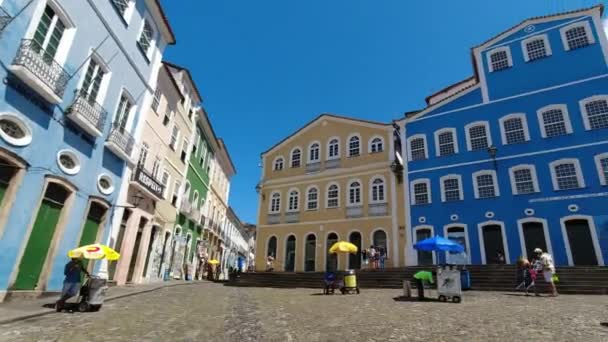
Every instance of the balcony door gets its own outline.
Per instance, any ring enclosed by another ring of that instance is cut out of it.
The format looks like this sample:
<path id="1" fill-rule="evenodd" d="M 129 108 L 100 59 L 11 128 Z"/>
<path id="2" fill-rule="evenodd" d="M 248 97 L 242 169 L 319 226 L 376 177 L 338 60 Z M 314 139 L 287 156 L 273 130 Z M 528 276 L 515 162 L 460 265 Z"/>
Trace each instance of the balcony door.
<path id="1" fill-rule="evenodd" d="M 123 93 L 121 96 L 119 104 L 115 118 L 115 123 L 114 121 L 115 128 L 118 128 L 121 132 L 125 132 L 130 112 L 131 112 L 132 104 L 127 95 Z"/>
<path id="2" fill-rule="evenodd" d="M 48 64 L 54 62 L 59 45 L 64 34 L 66 27 L 53 8 L 47 5 L 34 34 L 32 48 L 37 52 L 41 54 L 44 61 Z"/>
<path id="3" fill-rule="evenodd" d="M 97 98 L 99 94 L 101 83 L 104 77 L 105 73 L 98 62 L 93 58 L 91 58 L 84 78 L 80 93 L 89 103 L 94 104 L 97 102 Z"/>

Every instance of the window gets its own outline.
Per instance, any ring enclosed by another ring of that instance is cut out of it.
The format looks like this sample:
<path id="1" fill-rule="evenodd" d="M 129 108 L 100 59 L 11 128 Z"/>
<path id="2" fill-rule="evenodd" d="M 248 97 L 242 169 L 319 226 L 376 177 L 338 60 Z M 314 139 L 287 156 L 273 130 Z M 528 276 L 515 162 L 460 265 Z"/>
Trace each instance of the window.
<path id="1" fill-rule="evenodd" d="M 410 161 L 422 160 L 427 159 L 426 140 L 424 135 L 415 135 L 409 138 L 409 157 Z"/>
<path id="2" fill-rule="evenodd" d="M 541 130 L 541 137 L 546 138 L 555 137 L 572 133 L 572 130 L 566 105 L 552 105 L 541 108 L 537 112 L 538 119 Z"/>
<path id="3" fill-rule="evenodd" d="M 125 17 L 127 10 L 129 7 L 129 0 L 112 0 L 111 2 L 119 13 L 124 17 Z"/>
<path id="4" fill-rule="evenodd" d="M 181 158 L 180 156 L 181 161 L 185 163 L 187 158 L 189 141 L 186 139 L 184 139 L 182 145 Z"/>
<path id="5" fill-rule="evenodd" d="M 179 135 L 179 128 L 175 125 L 172 130 L 172 132 L 169 146 L 174 152 L 176 149 L 176 147 Z"/>
<path id="6" fill-rule="evenodd" d="M 577 159 L 564 159 L 555 161 L 550 164 L 552 179 L 554 190 L 566 190 L 580 188 L 585 186 L 579 162 Z"/>
<path id="7" fill-rule="evenodd" d="M 270 212 L 273 213 L 279 213 L 280 211 L 280 207 L 281 197 L 280 193 L 275 193 L 277 192 L 273 193 L 271 197 L 270 208 Z"/>
<path id="8" fill-rule="evenodd" d="M 442 195 L 442 201 L 447 202 L 458 201 L 463 200 L 462 186 L 461 177 L 460 175 L 448 175 L 440 178 L 441 189 Z"/>
<path id="9" fill-rule="evenodd" d="M 163 196 L 164 200 L 165 199 L 167 198 L 168 188 L 170 175 L 169 174 L 165 169 L 162 174 L 161 181 L 164 187 Z"/>
<path id="10" fill-rule="evenodd" d="M 312 143 L 309 149 L 309 162 L 318 162 L 319 160 L 319 153 L 320 147 L 319 143 Z"/>
<path id="11" fill-rule="evenodd" d="M 371 193 L 371 202 L 374 203 L 385 202 L 385 189 L 384 180 L 380 178 L 376 178 L 372 180 Z"/>
<path id="12" fill-rule="evenodd" d="M 501 47 L 495 49 L 488 52 L 488 66 L 490 72 L 494 72 L 510 68 L 513 64 L 509 47 Z"/>
<path id="13" fill-rule="evenodd" d="M 469 124 L 465 128 L 467 135 L 467 143 L 469 151 L 485 150 L 492 144 L 491 140 L 491 136 L 489 134 L 489 125 L 487 121 L 477 122 Z"/>
<path id="14" fill-rule="evenodd" d="M 318 189 L 315 187 L 313 187 L 308 190 L 307 195 L 307 210 L 317 210 L 318 206 Z"/>
<path id="15" fill-rule="evenodd" d="M 521 143 L 525 142 L 529 140 L 529 135 L 526 118 L 524 114 L 511 114 L 503 117 L 499 120 L 503 145 Z"/>
<path id="16" fill-rule="evenodd" d="M 594 38 L 591 32 L 590 24 L 586 21 L 583 21 L 566 26 L 560 29 L 560 33 L 563 45 L 565 50 L 568 51 L 578 49 L 594 43 Z"/>
<path id="17" fill-rule="evenodd" d="M 449 156 L 458 153 L 458 149 L 456 135 L 456 130 L 453 128 L 445 128 L 435 132 L 435 142 L 436 156 Z"/>
<path id="18" fill-rule="evenodd" d="M 124 92 L 121 96 L 115 117 L 116 119 L 114 124 L 116 128 L 118 128 L 122 131 L 126 130 L 126 127 L 132 107 L 132 104 L 128 96 Z"/>
<path id="19" fill-rule="evenodd" d="M 161 96 L 161 92 L 159 88 L 157 87 L 155 91 L 153 99 L 151 108 L 156 112 L 158 112 L 159 104 L 160 106 Z"/>
<path id="20" fill-rule="evenodd" d="M 173 116 L 173 114 L 168 105 L 167 107 L 164 114 L 163 121 L 163 125 L 166 127 L 170 124 L 171 120 L 171 119 Z"/>
<path id="21" fill-rule="evenodd" d="M 515 166 L 509 169 L 511 180 L 511 185 L 513 194 L 516 195 L 535 193 L 539 191 L 538 181 L 537 180 L 536 171 L 534 165 L 518 165 L 520 166 Z"/>
<path id="22" fill-rule="evenodd" d="M 413 205 L 422 205 L 431 203 L 430 184 L 430 179 L 419 179 L 413 181 L 411 185 L 411 200 Z"/>
<path id="23" fill-rule="evenodd" d="M 349 157 L 353 157 L 361 155 L 360 154 L 360 138 L 357 136 L 352 136 L 349 140 Z"/>
<path id="24" fill-rule="evenodd" d="M 141 49 L 146 57 L 148 57 L 149 51 L 152 45 L 153 37 L 154 34 L 152 26 L 148 20 L 144 18 L 144 22 L 142 30 L 140 37 L 138 41 L 138 44 Z"/>
<path id="25" fill-rule="evenodd" d="M 284 165 L 284 161 L 283 157 L 277 157 L 274 162 L 274 171 L 279 171 L 283 169 Z"/>
<path id="26" fill-rule="evenodd" d="M 83 97 L 87 99 L 91 104 L 96 102 L 105 73 L 95 58 L 91 58 L 86 72 L 84 78 L 82 86 L 80 92 Z"/>
<path id="27" fill-rule="evenodd" d="M 594 159 L 595 159 L 597 169 L 600 180 L 600 184 L 603 185 L 608 185 L 608 153 L 602 153 L 604 154 L 596 155 Z"/>
<path id="28" fill-rule="evenodd" d="M 369 149 L 370 153 L 378 153 L 383 151 L 384 149 L 383 139 L 379 137 L 376 137 L 371 140 Z"/>
<path id="29" fill-rule="evenodd" d="M 289 194 L 288 211 L 292 211 L 291 212 L 300 210 L 299 209 L 299 191 L 297 190 L 291 190 Z"/>
<path id="30" fill-rule="evenodd" d="M 335 208 L 339 207 L 339 188 L 337 184 L 333 184 L 328 187 L 327 194 L 327 208 Z"/>
<path id="31" fill-rule="evenodd" d="M 154 159 L 152 171 L 152 176 L 154 179 L 158 179 L 159 178 L 158 176 L 160 168 L 161 160 L 157 157 Z"/>
<path id="32" fill-rule="evenodd" d="M 484 170 L 473 173 L 473 181 L 475 194 L 475 198 L 482 199 L 487 198 L 491 198 L 499 196 L 499 190 L 496 178 L 496 172 L 492 170 Z"/>
<path id="33" fill-rule="evenodd" d="M 142 145 L 140 152 L 138 163 L 138 166 L 143 167 L 141 168 L 145 167 L 145 165 L 147 158 L 149 149 L 149 145 L 148 144 L 144 142 Z"/>
<path id="34" fill-rule="evenodd" d="M 350 183 L 349 188 L 349 204 L 352 205 L 361 204 L 361 185 L 358 181 L 354 181 Z"/>
<path id="35" fill-rule="evenodd" d="M 339 158 L 339 140 L 334 138 L 335 139 L 331 139 L 328 145 L 328 159 L 334 159 Z"/>
<path id="36" fill-rule="evenodd" d="M 291 167 L 293 168 L 297 168 L 301 166 L 301 152 L 300 148 L 297 148 L 293 150 L 291 154 Z"/>
<path id="37" fill-rule="evenodd" d="M 192 204 L 193 209 L 198 209 L 198 205 L 199 195 L 198 191 L 195 190 L 193 195 L 193 199 Z"/>
<path id="38" fill-rule="evenodd" d="M 8 113 L 0 113 L 0 137 L 4 140 L 9 144 L 15 146 L 26 146 L 30 144 L 32 140 L 32 132 L 28 125 L 25 123 L 21 117 L 14 114 Z"/>
<path id="39" fill-rule="evenodd" d="M 580 102 L 581 112 L 583 115 L 584 125 L 586 130 L 592 130 L 599 129 L 608 128 L 608 96 L 595 96 L 585 99 Z"/>
<path id="40" fill-rule="evenodd" d="M 51 64 L 54 60 L 61 40 L 66 29 L 65 25 L 53 9 L 47 5 L 34 34 L 32 48 L 37 52 L 41 54 L 43 59 L 46 63 Z"/>
<path id="41" fill-rule="evenodd" d="M 174 207 L 176 206 L 179 198 L 179 193 L 181 185 L 182 184 L 178 181 L 176 181 L 174 185 L 174 189 L 172 198 L 171 203 Z"/>
<path id="42" fill-rule="evenodd" d="M 544 58 L 551 55 L 552 53 L 548 38 L 546 34 L 543 34 L 526 39 L 521 42 L 522 50 L 524 53 L 524 58 L 526 62 L 530 62 L 535 60 Z"/>

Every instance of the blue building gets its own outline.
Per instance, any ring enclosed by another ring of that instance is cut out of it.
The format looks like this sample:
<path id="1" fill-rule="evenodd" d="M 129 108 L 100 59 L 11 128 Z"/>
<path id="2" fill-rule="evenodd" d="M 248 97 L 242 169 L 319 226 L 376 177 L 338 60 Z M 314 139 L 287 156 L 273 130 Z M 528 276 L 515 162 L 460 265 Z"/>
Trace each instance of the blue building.
<path id="1" fill-rule="evenodd" d="M 7 293 L 56 291 L 60 289 L 68 250 L 82 244 L 106 241 L 116 209 L 122 178 L 135 156 L 135 139 L 143 121 L 142 115 L 150 104 L 164 48 L 176 42 L 158 0 L 75 0 L 0 0 L 0 105 L 0 302 Z"/>
<path id="2" fill-rule="evenodd" d="M 601 23 L 603 5 L 578 11 L 529 19 L 472 49 L 474 76 L 451 86 L 427 98 L 427 108 L 408 114 L 400 123 L 405 126 L 405 188 L 410 237 L 406 252 L 408 264 L 427 264 L 444 261 L 443 256 L 414 251 L 411 244 L 432 235 L 446 236 L 458 240 L 466 246 L 467 255 L 448 255 L 448 262 L 477 264 L 514 263 L 519 256 L 531 257 L 532 251 L 538 247 L 553 254 L 557 265 L 604 265 L 608 252 L 608 45 Z"/>

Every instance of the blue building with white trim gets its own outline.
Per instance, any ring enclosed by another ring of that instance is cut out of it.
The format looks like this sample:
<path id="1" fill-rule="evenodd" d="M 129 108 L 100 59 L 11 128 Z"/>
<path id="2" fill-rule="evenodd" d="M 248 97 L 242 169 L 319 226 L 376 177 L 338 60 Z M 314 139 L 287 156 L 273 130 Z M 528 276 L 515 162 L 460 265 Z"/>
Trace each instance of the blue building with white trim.
<path id="1" fill-rule="evenodd" d="M 8 292 L 43 292 L 60 290 L 63 279 L 63 267 L 67 260 L 67 251 L 77 246 L 107 240 L 117 205 L 122 179 L 129 165 L 134 163 L 137 136 L 151 100 L 164 48 L 176 41 L 159 2 L 155 0 L 32 0 L 0 0 L 0 132 L 0 302 Z"/>
<path id="2" fill-rule="evenodd" d="M 604 265 L 608 251 L 608 44 L 601 22 L 603 5 L 592 8 L 527 20 L 472 49 L 474 76 L 451 86 L 427 98 L 427 108 L 409 114 L 400 123 L 405 134 L 404 177 L 410 239 L 406 248 L 406 261 L 411 265 L 444 262 L 443 257 L 413 250 L 412 244 L 431 235 L 440 235 L 458 240 L 466 246 L 467 255 L 449 255 L 447 262 L 477 264 L 514 263 L 520 255 L 529 257 L 537 246 L 553 254 L 556 265 Z"/>

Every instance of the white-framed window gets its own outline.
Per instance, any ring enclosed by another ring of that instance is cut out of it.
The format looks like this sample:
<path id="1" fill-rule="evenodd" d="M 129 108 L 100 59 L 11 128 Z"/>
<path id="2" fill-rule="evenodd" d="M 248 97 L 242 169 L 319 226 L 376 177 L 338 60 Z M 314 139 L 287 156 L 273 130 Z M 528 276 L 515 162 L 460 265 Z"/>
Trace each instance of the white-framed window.
<path id="1" fill-rule="evenodd" d="M 153 162 L 152 173 L 152 177 L 155 179 L 159 179 L 159 175 L 161 164 L 161 160 L 157 157 L 155 157 Z"/>
<path id="2" fill-rule="evenodd" d="M 327 194 L 326 199 L 327 197 L 326 207 L 329 208 L 338 208 L 339 206 L 339 197 L 340 193 L 339 186 L 337 183 L 333 183 L 328 186 L 327 190 Z"/>
<path id="3" fill-rule="evenodd" d="M 357 205 L 361 204 L 361 182 L 357 180 L 353 180 L 349 184 L 348 190 L 349 188 L 348 203 L 350 205 Z"/>
<path id="4" fill-rule="evenodd" d="M 176 151 L 178 138 L 179 138 L 180 131 L 178 125 L 177 127 L 177 124 L 173 126 L 170 141 L 169 147 L 174 151 Z"/>
<path id="5" fill-rule="evenodd" d="M 116 111 L 114 124 L 115 128 L 119 128 L 120 131 L 125 131 L 130 116 L 133 109 L 133 101 L 131 97 L 124 90 L 120 98 L 118 106 Z"/>
<path id="6" fill-rule="evenodd" d="M 530 164 L 524 164 L 518 165 L 509 168 L 510 180 L 512 192 L 515 195 L 522 195 L 527 194 L 536 193 L 540 191 L 535 166 Z"/>
<path id="7" fill-rule="evenodd" d="M 198 209 L 198 206 L 199 194 L 197 190 L 195 190 L 193 196 L 192 205 L 193 209 Z"/>
<path id="8" fill-rule="evenodd" d="M 426 141 L 426 136 L 423 134 L 417 134 L 408 138 L 408 157 L 409 161 L 423 160 L 428 158 L 428 153 Z"/>
<path id="9" fill-rule="evenodd" d="M 152 48 L 154 41 L 154 30 L 153 26 L 148 18 L 144 18 L 141 31 L 139 37 L 137 44 L 142 51 L 146 58 L 149 58 Z"/>
<path id="10" fill-rule="evenodd" d="M 301 150 L 298 146 L 297 148 L 294 148 L 291 153 L 291 167 L 294 168 L 299 168 L 301 165 Z"/>
<path id="11" fill-rule="evenodd" d="M 472 174 L 473 179 L 474 191 L 475 199 L 491 198 L 500 196 L 498 184 L 496 176 L 496 172 L 493 170 L 481 170 L 476 172 Z"/>
<path id="12" fill-rule="evenodd" d="M 492 145 L 492 141 L 490 132 L 489 123 L 486 121 L 477 121 L 469 124 L 465 126 L 466 137 L 467 147 L 469 151 L 487 150 L 488 147 Z"/>
<path id="13" fill-rule="evenodd" d="M 21 116 L 11 113 L 0 113 L 0 137 L 9 144 L 11 145 L 20 147 L 29 145 L 32 141 L 32 131 L 30 127 Z"/>
<path id="14" fill-rule="evenodd" d="M 384 140 L 381 136 L 376 136 L 371 138 L 368 147 L 369 153 L 376 153 L 383 152 L 384 150 Z"/>
<path id="15" fill-rule="evenodd" d="M 547 57 L 552 55 L 552 50 L 548 38 L 547 34 L 541 34 L 522 40 L 521 45 L 525 61 L 529 62 Z"/>
<path id="16" fill-rule="evenodd" d="M 151 107 L 157 114 L 161 100 L 162 94 L 160 89 L 157 85 L 157 87 L 155 90 L 155 91 Z"/>
<path id="17" fill-rule="evenodd" d="M 559 104 L 553 105 L 546 106 L 538 110 L 537 115 L 541 132 L 541 137 L 546 138 L 560 136 L 572 133 L 572 128 L 568 112 L 567 106 L 563 104 Z"/>
<path id="18" fill-rule="evenodd" d="M 126 22 L 128 23 L 129 19 L 130 16 L 134 6 L 134 1 L 130 0 L 111 0 L 111 2 L 116 10 L 122 17 L 125 21 Z"/>
<path id="19" fill-rule="evenodd" d="M 440 178 L 441 196 L 442 202 L 448 202 L 459 201 L 464 199 L 462 187 L 462 183 L 461 176 L 456 174 L 449 174 L 451 175 L 446 175 Z"/>
<path id="20" fill-rule="evenodd" d="M 182 144 L 182 149 L 180 157 L 181 161 L 185 163 L 188 155 L 188 151 L 189 143 L 188 139 L 185 139 L 184 137 Z"/>
<path id="21" fill-rule="evenodd" d="M 161 179 L 161 185 L 162 183 L 164 188 L 163 191 L 163 195 L 162 195 L 164 199 L 167 199 L 169 188 L 170 179 L 170 175 L 168 171 L 165 169 L 164 168 Z"/>
<path id="22" fill-rule="evenodd" d="M 273 170 L 275 171 L 279 171 L 283 170 L 284 166 L 284 158 L 281 156 L 277 157 L 276 157 L 273 163 Z"/>
<path id="23" fill-rule="evenodd" d="M 499 120 L 502 141 L 503 145 L 523 143 L 530 140 L 529 132 L 526 118 L 525 114 L 521 113 L 517 113 L 511 114 L 501 117 Z"/>
<path id="24" fill-rule="evenodd" d="M 143 142 L 141 146 L 140 151 L 138 162 L 138 166 L 144 168 L 146 163 L 149 150 L 149 145 L 145 142 Z"/>
<path id="25" fill-rule="evenodd" d="M 319 162 L 320 158 L 320 144 L 317 142 L 313 142 L 309 147 L 309 152 L 308 161 L 312 163 L 317 162 Z"/>
<path id="26" fill-rule="evenodd" d="M 551 171 L 552 181 L 554 190 L 567 190 L 581 188 L 585 187 L 585 184 L 579 161 L 578 159 L 571 158 L 569 159 L 562 159 L 551 162 L 549 166 Z"/>
<path id="27" fill-rule="evenodd" d="M 560 28 L 560 34 L 564 48 L 567 52 L 568 51 L 584 47 L 591 44 L 595 43 L 595 39 L 588 21 L 584 20 L 584 21 L 579 22 Z"/>
<path id="28" fill-rule="evenodd" d="M 269 211 L 271 213 L 278 213 L 280 212 L 281 200 L 281 195 L 279 192 L 275 192 L 271 194 L 271 197 Z"/>
<path id="29" fill-rule="evenodd" d="M 290 212 L 295 212 L 299 210 L 299 191 L 296 189 L 290 189 L 289 194 L 287 211 Z"/>
<path id="30" fill-rule="evenodd" d="M 608 153 L 604 153 L 597 155 L 594 157 L 601 186 L 602 185 L 608 185 Z"/>
<path id="31" fill-rule="evenodd" d="M 489 72 L 494 72 L 502 70 L 507 69 L 513 66 L 513 62 L 510 49 L 508 46 L 504 46 L 492 50 L 487 53 L 487 60 Z"/>
<path id="32" fill-rule="evenodd" d="M 80 95 L 87 99 L 90 103 L 101 103 L 102 93 L 107 86 L 105 77 L 108 72 L 107 67 L 99 60 L 97 55 L 94 54 L 90 59 L 80 87 Z"/>
<path id="33" fill-rule="evenodd" d="M 455 128 L 445 128 L 435 131 L 434 135 L 435 139 L 435 150 L 436 156 L 449 156 L 458 153 L 457 134 Z"/>
<path id="34" fill-rule="evenodd" d="M 307 210 L 317 210 L 318 208 L 319 196 L 319 189 L 315 186 L 311 186 L 307 191 Z"/>
<path id="35" fill-rule="evenodd" d="M 33 37 L 32 44 L 32 48 L 42 56 L 43 60 L 49 64 L 54 61 L 62 39 L 67 28 L 65 23 L 52 6 L 47 4 L 41 17 Z"/>
<path id="36" fill-rule="evenodd" d="M 430 179 L 417 179 L 412 181 L 410 185 L 410 191 L 411 201 L 412 205 L 421 205 L 428 204 L 432 203 L 430 181 Z"/>
<path id="37" fill-rule="evenodd" d="M 382 203 L 386 202 L 386 195 L 385 180 L 380 177 L 375 177 L 371 179 L 370 194 L 370 203 Z"/>
<path id="38" fill-rule="evenodd" d="M 599 96 L 594 96 L 584 99 L 579 102 L 580 109 L 583 117 L 584 126 L 586 130 L 592 130 L 599 129 L 608 128 L 608 95 L 597 95 Z"/>
<path id="39" fill-rule="evenodd" d="M 328 144 L 327 159 L 329 160 L 336 159 L 340 157 L 340 144 L 339 139 L 334 137 L 335 138 L 330 138 Z"/>
<path id="40" fill-rule="evenodd" d="M 179 198 L 181 183 L 181 182 L 176 180 L 174 186 L 172 198 L 171 203 L 176 208 Z"/>
<path id="41" fill-rule="evenodd" d="M 357 135 L 353 135 L 355 136 L 351 136 L 348 140 L 348 145 L 349 157 L 355 157 L 360 155 L 361 143 L 361 138 Z"/>

